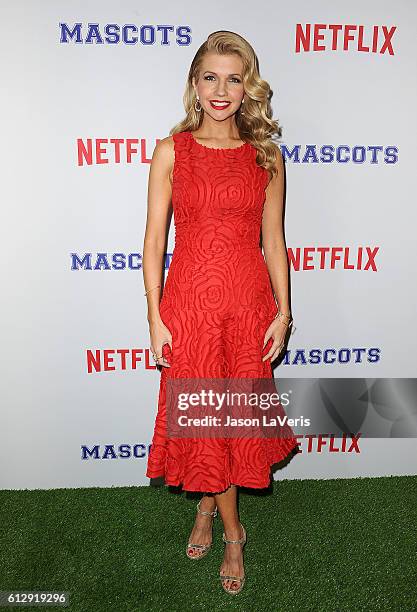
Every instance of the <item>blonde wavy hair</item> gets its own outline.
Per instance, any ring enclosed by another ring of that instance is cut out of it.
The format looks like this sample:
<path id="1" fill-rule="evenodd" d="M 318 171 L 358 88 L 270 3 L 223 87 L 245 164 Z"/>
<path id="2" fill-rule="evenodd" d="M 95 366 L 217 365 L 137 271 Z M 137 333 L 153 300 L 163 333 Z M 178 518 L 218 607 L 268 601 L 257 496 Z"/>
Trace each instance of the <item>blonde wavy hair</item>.
<path id="1" fill-rule="evenodd" d="M 170 135 L 185 131 L 196 131 L 202 123 L 204 110 L 196 111 L 194 107 L 196 101 L 196 97 L 192 82 L 193 76 L 198 82 L 203 57 L 209 52 L 215 52 L 219 54 L 238 54 L 243 62 L 243 81 L 245 97 L 244 108 L 244 113 L 237 111 L 235 115 L 236 123 L 241 140 L 252 144 L 258 151 L 256 159 L 257 163 L 269 171 L 271 178 L 277 172 L 276 167 L 277 146 L 272 140 L 273 134 L 281 138 L 282 130 L 277 120 L 272 119 L 272 111 L 270 100 L 272 93 L 269 83 L 260 77 L 258 59 L 252 47 L 243 37 L 236 33 L 222 30 L 211 33 L 206 40 L 199 48 L 192 61 L 189 71 L 183 101 L 187 116 L 170 130 Z"/>

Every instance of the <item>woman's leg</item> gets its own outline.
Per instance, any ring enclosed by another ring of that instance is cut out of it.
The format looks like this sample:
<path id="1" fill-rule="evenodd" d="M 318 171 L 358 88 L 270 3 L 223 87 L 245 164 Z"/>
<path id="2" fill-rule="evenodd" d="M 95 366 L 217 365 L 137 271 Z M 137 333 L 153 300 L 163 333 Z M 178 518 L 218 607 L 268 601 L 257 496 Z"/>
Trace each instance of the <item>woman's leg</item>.
<path id="1" fill-rule="evenodd" d="M 215 502 L 217 506 L 223 522 L 225 537 L 229 540 L 238 540 L 243 537 L 243 533 L 240 524 L 237 507 L 237 486 L 231 485 L 225 492 L 215 495 Z M 242 545 L 238 544 L 225 544 L 225 549 L 223 562 L 220 568 L 220 573 L 224 575 L 240 576 L 244 577 L 244 571 Z M 230 589 L 238 589 L 240 585 L 240 581 L 227 580 L 224 585 Z"/>
<path id="2" fill-rule="evenodd" d="M 193 529 L 191 533 L 188 541 L 197 544 L 207 545 L 211 543 L 212 537 L 212 524 L 213 518 L 209 516 L 201 514 L 197 512 Z M 213 494 L 207 493 L 201 498 L 200 511 L 213 512 L 216 506 L 216 503 Z M 189 548 L 189 556 L 199 556 L 201 553 L 201 549 L 195 548 Z"/>

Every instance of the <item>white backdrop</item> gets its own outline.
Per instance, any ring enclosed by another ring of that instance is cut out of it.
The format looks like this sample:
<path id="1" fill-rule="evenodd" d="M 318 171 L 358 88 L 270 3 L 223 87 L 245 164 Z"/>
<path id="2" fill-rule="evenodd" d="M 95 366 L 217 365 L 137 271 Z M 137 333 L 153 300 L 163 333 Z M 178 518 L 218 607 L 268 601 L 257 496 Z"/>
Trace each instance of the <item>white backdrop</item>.
<path id="1" fill-rule="evenodd" d="M 151 3 L 95 1 L 10 0 L 2 4 L 2 141 L 3 248 L 1 488 L 38 488 L 148 484 L 144 474 L 156 410 L 160 374 L 151 359 L 140 256 L 143 243 L 149 163 L 154 146 L 184 114 L 182 99 L 188 67 L 197 49 L 210 32 L 221 29 L 236 31 L 248 39 L 259 56 L 261 75 L 272 85 L 274 115 L 283 126 L 283 153 L 294 151 L 287 160 L 286 241 L 291 255 L 309 265 L 291 266 L 292 308 L 297 331 L 290 339 L 288 360 L 274 370 L 275 377 L 416 377 L 416 308 L 415 261 L 416 194 L 416 5 L 412 0 L 336 3 L 329 1 L 212 2 L 203 9 L 201 3 L 157 1 Z M 276 478 L 320 478 L 417 473 L 417 447 L 415 439 L 360 440 L 360 453 L 331 452 L 301 439 L 302 452 Z M 377 249 L 374 269 L 347 268 L 342 261 L 320 263 L 318 248 L 349 249 L 349 263 L 355 260 L 359 247 Z M 108 43 L 105 30 L 109 23 L 120 32 L 129 23 L 145 38 L 131 44 L 134 28 L 125 29 L 127 38 Z M 311 50 L 296 50 L 297 24 L 311 27 Z M 88 371 L 89 355 L 101 362 L 101 371 Z M 333 50 L 330 24 L 342 25 Z M 322 156 L 324 145 L 334 146 L 335 156 Z M 80 153 L 92 145 L 91 164 Z M 334 349 L 336 360 L 324 360 L 323 353 Z M 112 139 L 121 139 L 119 159 Z M 168 254 L 172 252 L 174 231 L 171 226 Z M 128 159 L 128 138 L 136 152 Z M 351 351 L 365 349 L 359 361 Z M 312 350 L 319 351 L 320 359 L 312 361 Z M 387 36 L 386 51 L 379 53 Z"/>

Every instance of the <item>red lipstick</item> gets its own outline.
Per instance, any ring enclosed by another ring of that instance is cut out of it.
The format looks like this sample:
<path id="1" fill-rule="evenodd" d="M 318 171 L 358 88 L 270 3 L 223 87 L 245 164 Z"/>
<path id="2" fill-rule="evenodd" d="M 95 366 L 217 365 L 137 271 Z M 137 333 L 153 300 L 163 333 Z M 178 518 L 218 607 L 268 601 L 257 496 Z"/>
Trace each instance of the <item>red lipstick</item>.
<path id="1" fill-rule="evenodd" d="M 218 110 L 223 110 L 229 107 L 231 103 L 230 101 L 214 100 L 210 100 L 210 104 L 213 109 Z M 219 105 L 214 104 L 217 102 Z"/>

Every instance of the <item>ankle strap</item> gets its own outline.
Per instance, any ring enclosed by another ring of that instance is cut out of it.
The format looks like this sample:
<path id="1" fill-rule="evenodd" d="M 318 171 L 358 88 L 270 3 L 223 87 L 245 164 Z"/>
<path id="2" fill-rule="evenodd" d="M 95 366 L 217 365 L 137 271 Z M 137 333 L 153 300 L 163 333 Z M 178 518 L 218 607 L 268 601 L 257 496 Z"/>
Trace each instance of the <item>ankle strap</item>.
<path id="1" fill-rule="evenodd" d="M 217 506 L 213 512 L 203 511 L 200 510 L 200 505 L 202 500 L 200 500 L 197 505 L 197 510 L 200 514 L 213 517 L 214 519 L 217 515 Z"/>
<path id="2" fill-rule="evenodd" d="M 241 539 L 237 540 L 227 540 L 225 534 L 224 532 L 222 538 L 224 543 L 243 544 L 246 542 L 246 534 L 244 529 L 242 525 L 241 525 L 243 533 L 243 537 Z"/>
<path id="3" fill-rule="evenodd" d="M 242 537 L 242 539 L 236 540 L 228 540 L 225 538 L 225 534 L 223 532 L 223 542 L 227 544 L 241 544 L 245 543 L 245 537 Z"/>

